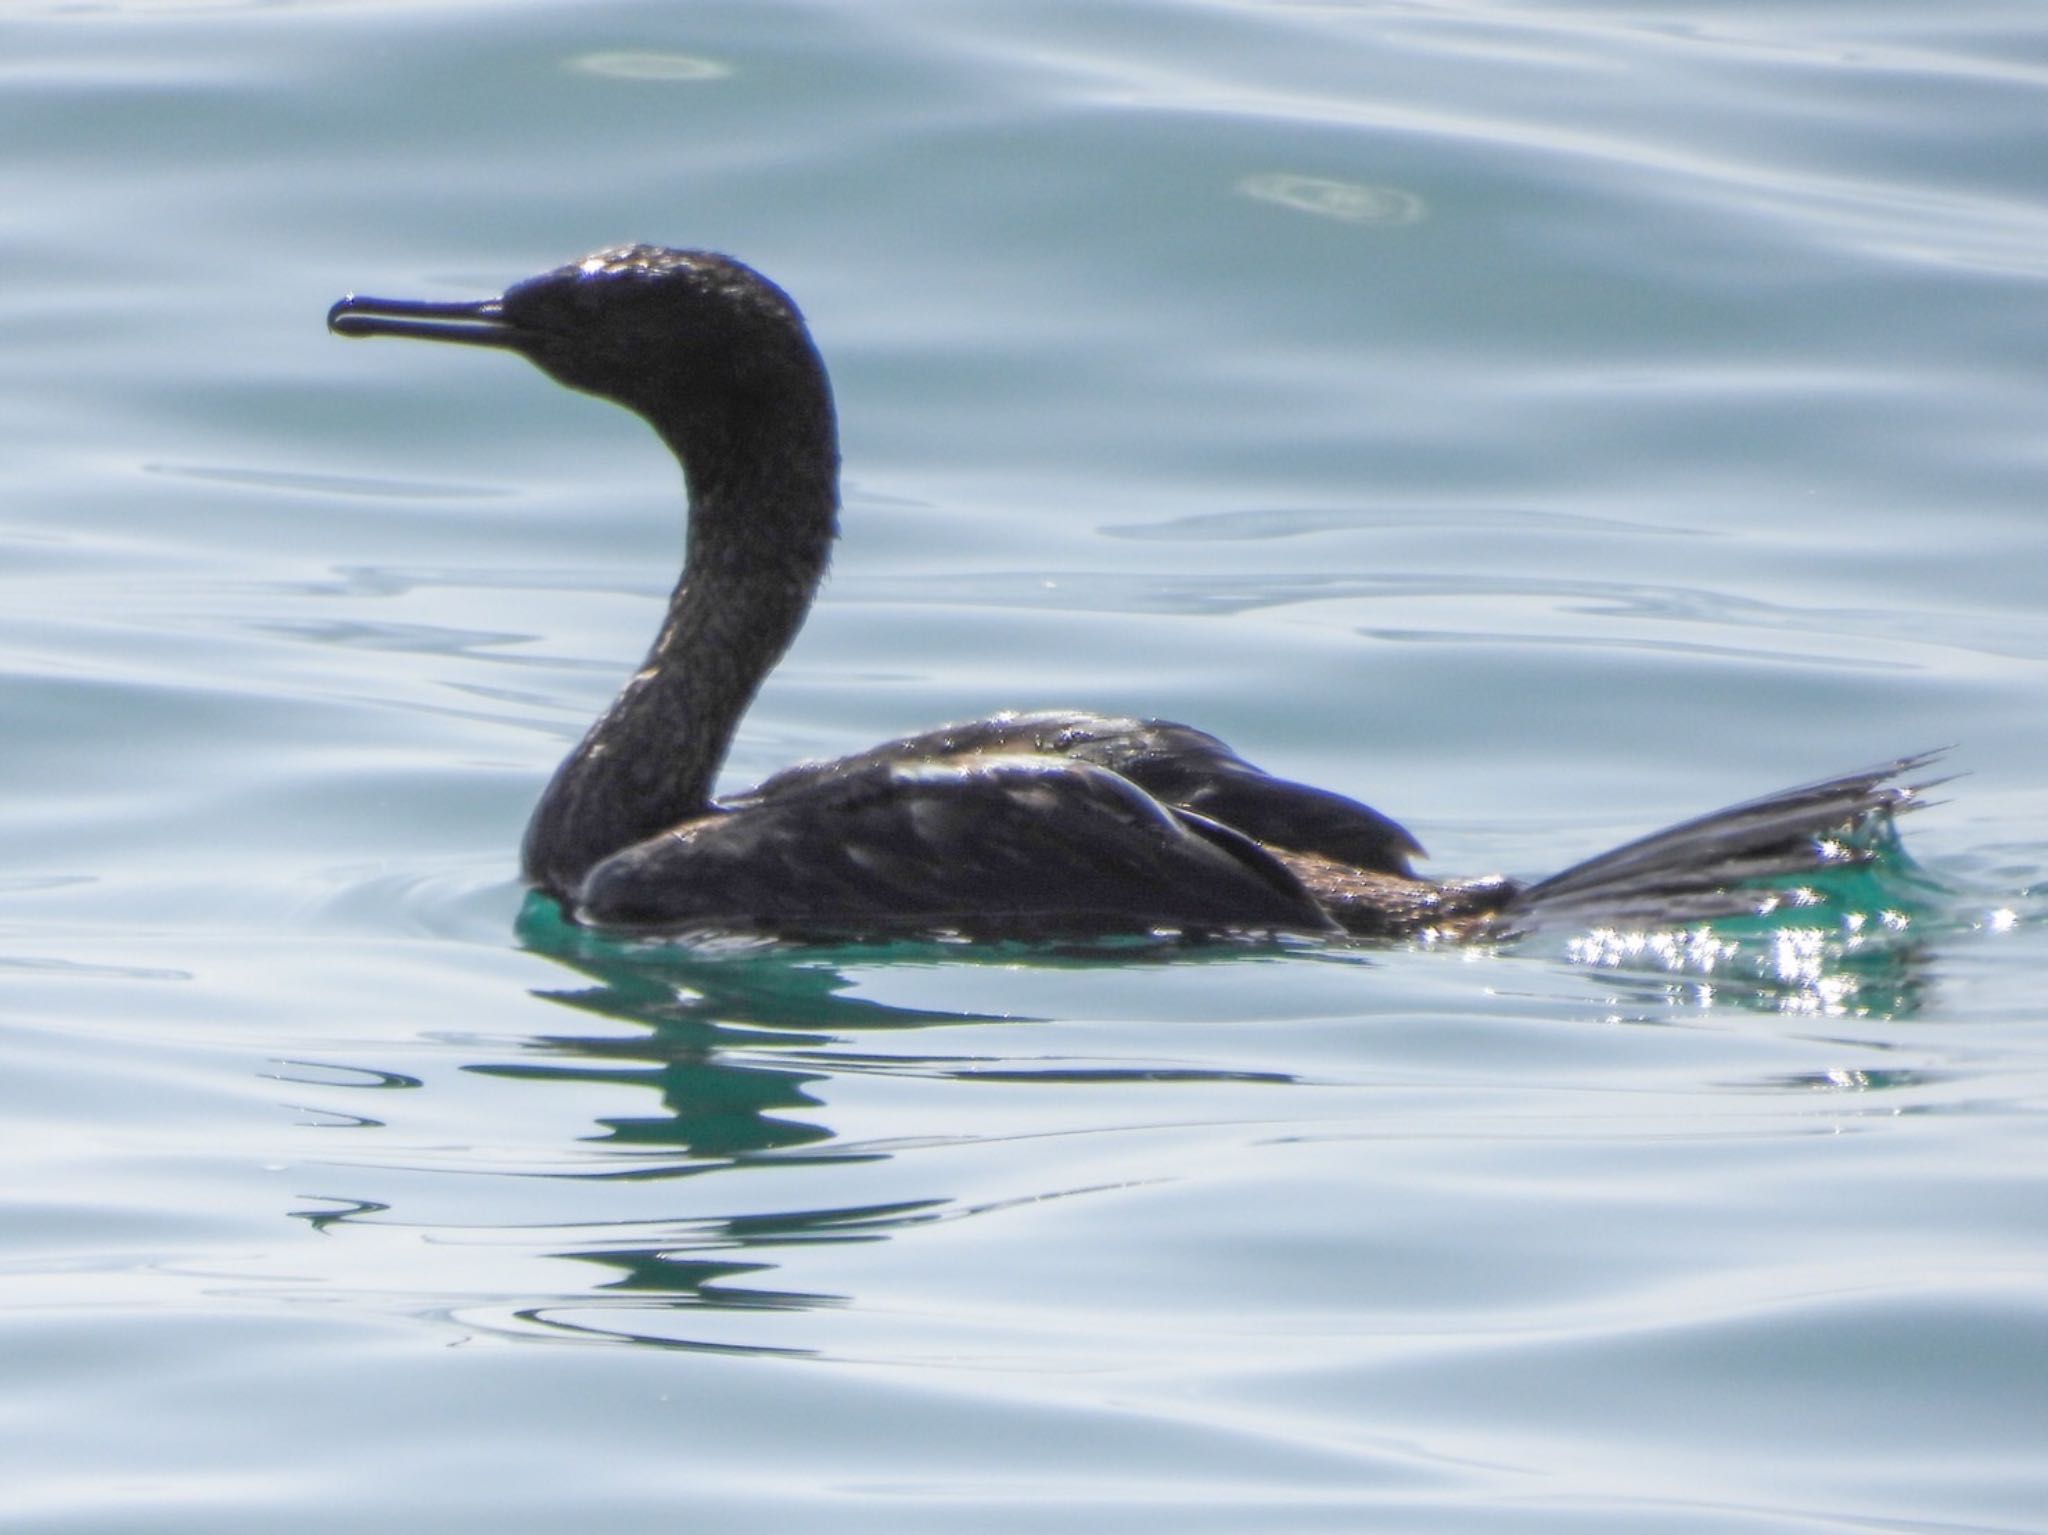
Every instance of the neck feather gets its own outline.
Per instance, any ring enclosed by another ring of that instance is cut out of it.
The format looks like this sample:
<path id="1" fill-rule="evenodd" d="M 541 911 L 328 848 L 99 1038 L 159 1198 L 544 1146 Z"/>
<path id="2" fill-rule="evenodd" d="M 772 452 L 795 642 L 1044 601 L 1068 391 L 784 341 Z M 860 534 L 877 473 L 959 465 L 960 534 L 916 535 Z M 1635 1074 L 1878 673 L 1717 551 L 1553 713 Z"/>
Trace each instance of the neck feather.
<path id="1" fill-rule="evenodd" d="M 774 440 L 742 442 L 726 429 L 714 453 L 696 433 L 662 431 L 683 460 L 691 505 L 686 563 L 659 635 L 642 666 L 555 773 L 528 826 L 522 858 L 527 879 L 558 896 L 570 895 L 593 865 L 613 853 L 715 809 L 711 790 L 738 726 L 760 685 L 792 643 L 822 580 L 836 528 L 836 452 L 827 397 L 822 421 L 777 416 Z"/>

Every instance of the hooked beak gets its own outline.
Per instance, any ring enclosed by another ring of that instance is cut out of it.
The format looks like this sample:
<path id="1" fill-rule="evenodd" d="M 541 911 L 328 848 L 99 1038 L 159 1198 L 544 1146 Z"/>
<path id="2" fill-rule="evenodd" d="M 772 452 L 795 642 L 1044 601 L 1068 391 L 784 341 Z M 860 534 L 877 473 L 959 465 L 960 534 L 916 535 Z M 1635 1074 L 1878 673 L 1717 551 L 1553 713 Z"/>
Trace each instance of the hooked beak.
<path id="1" fill-rule="evenodd" d="M 499 348 L 518 348 L 532 339 L 532 334 L 505 320 L 500 299 L 465 302 L 432 302 L 384 299 L 350 294 L 337 301 L 328 312 L 329 331 L 342 336 L 392 335 Z"/>

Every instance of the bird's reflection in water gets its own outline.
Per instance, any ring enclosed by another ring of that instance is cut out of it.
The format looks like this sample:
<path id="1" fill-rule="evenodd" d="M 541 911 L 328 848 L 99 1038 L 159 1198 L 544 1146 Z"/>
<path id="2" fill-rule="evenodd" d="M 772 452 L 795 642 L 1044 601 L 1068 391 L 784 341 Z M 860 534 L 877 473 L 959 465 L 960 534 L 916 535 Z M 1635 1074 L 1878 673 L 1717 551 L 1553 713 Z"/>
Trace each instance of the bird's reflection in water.
<path id="1" fill-rule="evenodd" d="M 619 941 L 566 923 L 552 900 L 534 894 L 519 917 L 522 946 L 573 971 L 587 983 L 536 992 L 557 1006 L 631 1026 L 626 1032 L 543 1034 L 530 1039 L 531 1059 L 472 1064 L 470 1071 L 507 1079 L 612 1084 L 653 1090 L 661 1112 L 604 1119 L 595 1144 L 622 1156 L 572 1176 L 607 1181 L 676 1179 L 737 1168 L 808 1168 L 888 1160 L 905 1142 L 845 1142 L 831 1126 L 818 1085 L 853 1073 L 1071 1083 L 1189 1081 L 1289 1083 L 1291 1075 L 1145 1063 L 991 1062 L 990 1057 L 861 1049 L 859 1037 L 908 1030 L 1026 1021 L 1017 1014 L 903 1007 L 857 993 L 852 969 L 876 964 L 1009 964 L 1022 949 L 906 943 L 831 949 Z M 990 1207 L 947 1196 L 817 1207 L 761 1210 L 765 1186 L 754 1183 L 747 1213 L 586 1228 L 612 1237 L 554 1253 L 607 1271 L 597 1290 L 518 1310 L 519 1326 L 593 1339 L 722 1352 L 806 1353 L 806 1348 L 705 1338 L 678 1313 L 785 1313 L 843 1306 L 849 1297 L 763 1283 L 795 1248 L 881 1241 L 915 1226 L 970 1216 Z M 1181 963 L 1240 960 L 1271 945 L 1220 945 L 1208 952 L 1133 939 L 1071 946 L 1031 946 L 1033 967 L 1127 966 L 1153 958 Z M 1052 1187 L 1032 1193 L 1034 1201 L 1088 1191 Z"/>
<path id="2" fill-rule="evenodd" d="M 596 984 L 536 993 L 566 1008 L 636 1026 L 642 1032 L 595 1038 L 583 1035 L 539 1036 L 532 1047 L 556 1059 L 476 1066 L 477 1071 L 508 1077 L 609 1081 L 658 1090 L 662 1115 L 606 1121 L 612 1143 L 673 1149 L 684 1157 L 612 1176 L 659 1177 L 703 1171 L 722 1163 L 823 1144 L 835 1133 L 804 1115 L 822 1105 L 806 1088 L 836 1072 L 873 1065 L 876 1058 L 838 1048 L 845 1036 L 897 1030 L 1018 1021 L 1015 1015 L 907 1008 L 858 994 L 844 967 L 895 951 L 897 957 L 960 959 L 984 950 L 936 951 L 931 943 L 838 950 L 623 942 L 567 924 L 550 898 L 532 895 L 520 917 L 520 941 Z M 888 1066 L 927 1075 L 965 1064 L 949 1057 L 889 1056 Z M 1046 951 L 1037 957 L 1044 963 L 1089 962 L 1086 951 Z M 879 1154 L 851 1148 L 817 1157 L 860 1158 Z M 1120 945 L 1115 960 L 1128 964 L 1134 946 Z M 819 1061 L 818 1071 L 784 1063 Z"/>
<path id="3" fill-rule="evenodd" d="M 849 968 L 878 964 L 1007 966 L 1026 961 L 1033 969 L 1128 967 L 1137 962 L 1228 963 L 1281 952 L 1287 940 L 1224 942 L 1198 947 L 1179 942 L 1121 938 L 1076 944 L 958 945 L 908 941 L 830 949 L 765 945 L 707 946 L 653 942 L 627 943 L 568 924 L 552 899 L 532 894 L 520 918 L 521 943 L 597 983 L 590 986 L 536 993 L 565 1007 L 638 1026 L 646 1033 L 611 1037 L 539 1036 L 533 1048 L 576 1059 L 480 1066 L 475 1070 L 506 1076 L 607 1080 L 659 1089 L 666 1113 L 658 1118 L 606 1121 L 620 1144 L 670 1147 L 700 1159 L 732 1159 L 817 1145 L 834 1132 L 788 1114 L 821 1106 L 805 1087 L 831 1075 L 880 1069 L 906 1075 L 1078 1083 L 1182 1080 L 1290 1082 L 1290 1074 L 1156 1065 L 1039 1064 L 1008 1070 L 986 1058 L 898 1052 L 882 1055 L 845 1048 L 844 1038 L 884 1031 L 1037 1021 L 1016 1014 L 907 1007 L 856 994 Z M 617 1175 L 655 1177 L 703 1170 L 688 1163 Z M 877 1153 L 849 1147 L 820 1155 L 859 1158 Z M 785 1064 L 818 1062 L 820 1071 Z"/>
<path id="4" fill-rule="evenodd" d="M 1166 1059 L 1101 1061 L 1019 1054 L 1014 1036 L 985 1027 L 1033 1022 L 1022 1014 L 897 1005 L 871 993 L 877 969 L 901 975 L 972 969 L 1129 969 L 1135 965 L 1342 964 L 1357 974 L 1362 1025 L 1370 1022 L 1372 973 L 1385 954 L 1346 946 L 1223 944 L 1208 947 L 1129 940 L 1064 947 L 896 943 L 835 949 L 620 941 L 567 923 L 551 900 L 533 895 L 518 920 L 521 946 L 565 971 L 565 981 L 534 994 L 581 1017 L 585 1025 L 529 1035 L 509 1058 L 467 1061 L 466 1071 L 511 1081 L 629 1087 L 648 1111 L 600 1119 L 573 1164 L 552 1163 L 543 1176 L 572 1193 L 562 1217 L 445 1226 L 446 1237 L 467 1244 L 510 1239 L 530 1252 L 591 1267 L 603 1277 L 545 1298 L 472 1295 L 459 1304 L 466 1321 L 494 1331 L 722 1352 L 807 1353 L 824 1345 L 790 1317 L 847 1307 L 854 1297 L 789 1283 L 805 1249 L 885 1241 L 918 1227 L 973 1217 L 999 1207 L 966 1185 L 904 1186 L 902 1172 L 861 1172 L 913 1149 L 985 1141 L 1003 1131 L 974 1118 L 943 1136 L 849 1139 L 829 1100 L 856 1077 L 1065 1085 L 1165 1082 L 1295 1084 L 1296 1076 Z M 1844 1045 L 1891 1051 L 1900 1037 L 1855 1022 L 1910 1019 L 1924 1005 L 1926 909 L 1912 923 L 1806 941 L 1818 929 L 1759 924 L 1757 932 L 1639 937 L 1549 954 L 1599 986 L 1615 1022 L 1673 1025 L 1735 1011 L 1806 1017 Z M 1715 1086 L 1843 1093 L 1910 1104 L 1912 1077 L 1876 1070 L 1846 1050 L 1844 1068 L 1818 1077 Z M 406 1225 L 386 1198 L 297 1213 L 323 1227 Z M 686 1199 L 625 1197 L 624 1187 L 724 1172 L 744 1176 L 702 1185 Z M 1034 1202 L 1095 1192 L 1054 1178 L 1025 1194 Z M 918 1050 L 909 1033 L 966 1028 L 986 1042 L 970 1048 L 953 1032 Z M 424 1079 L 383 1074 L 358 1084 L 420 1089 Z M 596 1183 L 620 1190 L 599 1200 L 574 1194 Z M 336 1067 L 299 1079 L 334 1088 Z M 1498 964 L 1549 968 L 1533 953 Z M 937 1157 L 917 1164 L 922 1173 L 950 1165 Z"/>
<path id="5" fill-rule="evenodd" d="M 773 1286 L 760 1281 L 782 1265 L 774 1260 L 731 1255 L 825 1243 L 880 1241 L 904 1227 L 940 1218 L 949 1201 L 933 1199 L 837 1210 L 800 1210 L 679 1224 L 659 1246 L 614 1245 L 555 1255 L 600 1267 L 607 1275 L 592 1293 L 520 1310 L 515 1315 L 521 1324 L 584 1339 L 703 1351 L 790 1355 L 816 1354 L 815 1348 L 761 1340 L 709 1339 L 689 1323 L 690 1313 L 790 1313 L 841 1307 L 849 1303 L 849 1296 Z"/>

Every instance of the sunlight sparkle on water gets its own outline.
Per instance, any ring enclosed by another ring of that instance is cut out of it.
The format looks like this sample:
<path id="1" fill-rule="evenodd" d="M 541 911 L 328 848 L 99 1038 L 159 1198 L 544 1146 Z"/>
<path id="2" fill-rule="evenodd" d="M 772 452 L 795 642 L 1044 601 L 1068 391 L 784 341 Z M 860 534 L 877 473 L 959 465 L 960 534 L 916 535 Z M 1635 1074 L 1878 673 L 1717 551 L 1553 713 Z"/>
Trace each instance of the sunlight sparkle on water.
<path id="1" fill-rule="evenodd" d="M 1611 968 L 1638 967 L 1646 963 L 1670 970 L 1709 974 L 1739 954 L 1740 946 L 1716 934 L 1710 927 L 1685 930 L 1626 931 L 1607 928 L 1594 929 L 1569 941 L 1566 953 L 1573 963 Z"/>

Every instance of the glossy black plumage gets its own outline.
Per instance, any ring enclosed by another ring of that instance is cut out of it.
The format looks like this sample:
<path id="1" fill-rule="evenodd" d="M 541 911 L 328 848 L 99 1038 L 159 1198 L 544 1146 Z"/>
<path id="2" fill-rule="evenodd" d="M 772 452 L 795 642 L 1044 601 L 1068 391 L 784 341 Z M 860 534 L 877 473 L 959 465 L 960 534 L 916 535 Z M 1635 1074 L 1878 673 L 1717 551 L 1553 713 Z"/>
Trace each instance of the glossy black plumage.
<path id="1" fill-rule="evenodd" d="M 577 897 L 579 915 L 598 924 L 627 927 L 749 927 L 799 934 L 940 930 L 986 936 L 1077 935 L 1167 927 L 1208 930 L 1245 927 L 1334 932 L 1339 929 L 1280 861 L 1241 833 L 1201 816 L 1172 810 L 1115 772 L 1087 763 L 987 755 L 936 761 L 878 760 L 748 799 L 606 858 L 584 880 Z"/>
<path id="2" fill-rule="evenodd" d="M 1552 914 L 1651 921 L 1741 906 L 1740 880 L 1824 866 L 1831 832 L 1910 805 L 1919 757 L 1705 816 L 1526 887 L 1501 879 L 1437 883 L 1414 877 L 1415 839 L 1387 817 L 1342 795 L 1265 775 L 1214 737 L 1181 724 L 1070 712 L 1005 714 L 900 739 L 844 760 L 795 767 L 721 806 L 711 786 L 747 705 L 802 626 L 838 530 L 838 448 L 830 382 L 800 314 L 782 290 L 740 263 L 716 254 L 634 245 L 604 250 L 477 303 L 433 304 L 347 297 L 330 310 L 329 327 L 344 335 L 399 335 L 516 350 L 564 385 L 615 401 L 645 417 L 682 462 L 691 511 L 685 566 L 650 655 L 548 784 L 522 849 L 525 874 L 587 922 L 639 929 L 738 929 L 843 935 L 943 930 L 990 936 L 1231 929 L 1469 936 L 1536 924 Z"/>
<path id="3" fill-rule="evenodd" d="M 1423 852 L 1411 833 L 1374 809 L 1331 792 L 1275 777 L 1245 761 L 1215 736 L 1175 722 L 1068 711 L 1007 712 L 894 740 L 849 757 L 785 769 L 734 803 L 757 803 L 809 783 L 888 762 L 915 762 L 997 755 L 1045 758 L 1050 772 L 1063 760 L 1105 767 L 1164 802 L 1229 825 L 1257 841 L 1322 854 L 1356 866 L 1397 875 L 1411 875 L 1410 858 Z"/>

